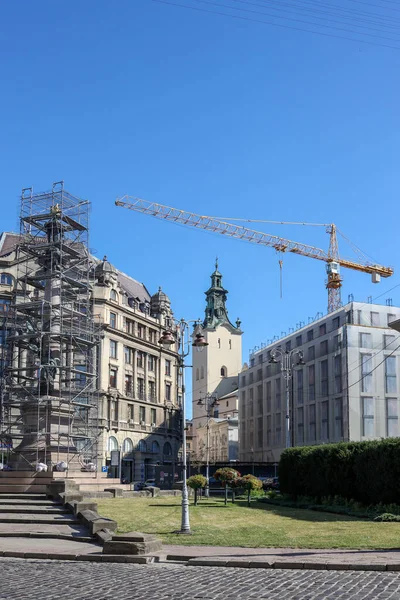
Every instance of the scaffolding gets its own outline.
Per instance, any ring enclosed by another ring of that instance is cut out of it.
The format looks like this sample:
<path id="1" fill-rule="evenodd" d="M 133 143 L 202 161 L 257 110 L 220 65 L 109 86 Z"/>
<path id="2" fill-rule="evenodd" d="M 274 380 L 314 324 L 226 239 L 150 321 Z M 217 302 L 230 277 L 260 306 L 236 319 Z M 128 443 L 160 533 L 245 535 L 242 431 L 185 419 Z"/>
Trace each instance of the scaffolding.
<path id="1" fill-rule="evenodd" d="M 97 464 L 99 428 L 98 419 L 98 396 L 96 391 L 97 351 L 99 336 L 93 313 L 94 262 L 89 251 L 89 220 L 90 202 L 73 196 L 64 189 L 63 182 L 54 183 L 51 191 L 34 194 L 32 188 L 23 189 L 21 196 L 20 229 L 13 265 L 15 282 L 10 304 L 3 314 L 3 321 L 0 390 L 0 443 L 3 453 L 8 453 L 8 465 L 14 469 L 26 470 L 41 462 L 51 468 L 65 461 L 70 470 L 79 469 L 89 463 Z"/>

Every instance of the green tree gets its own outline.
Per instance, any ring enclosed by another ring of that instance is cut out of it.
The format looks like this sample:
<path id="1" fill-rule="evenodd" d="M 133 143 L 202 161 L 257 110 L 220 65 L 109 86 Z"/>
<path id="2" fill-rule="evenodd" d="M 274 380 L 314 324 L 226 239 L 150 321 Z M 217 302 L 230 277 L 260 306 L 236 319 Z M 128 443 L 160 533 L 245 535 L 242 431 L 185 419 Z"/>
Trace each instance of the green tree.
<path id="1" fill-rule="evenodd" d="M 199 474 L 198 475 L 194 475 L 188 478 L 187 483 L 188 487 L 189 487 L 194 490 L 194 504 L 197 505 L 198 499 L 198 490 L 205 487 L 207 480 L 203 475 Z"/>
<path id="2" fill-rule="evenodd" d="M 227 503 L 227 493 L 228 486 L 234 487 L 236 480 L 240 477 L 240 473 L 236 470 L 232 468 L 228 467 L 224 467 L 217 470 L 214 474 L 215 479 L 221 482 L 222 485 L 225 489 L 225 506 Z"/>
<path id="3" fill-rule="evenodd" d="M 262 487 L 262 482 L 258 478 L 251 474 L 242 476 L 236 480 L 235 484 L 237 488 L 241 488 L 247 490 L 248 496 L 247 501 L 249 507 L 250 505 L 250 498 L 252 490 L 260 490 Z"/>

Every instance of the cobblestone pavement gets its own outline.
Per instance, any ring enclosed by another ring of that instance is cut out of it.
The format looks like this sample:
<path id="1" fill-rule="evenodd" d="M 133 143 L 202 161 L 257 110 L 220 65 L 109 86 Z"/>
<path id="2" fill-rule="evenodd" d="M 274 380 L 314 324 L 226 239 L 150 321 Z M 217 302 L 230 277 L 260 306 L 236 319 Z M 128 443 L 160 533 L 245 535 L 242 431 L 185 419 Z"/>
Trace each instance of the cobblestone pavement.
<path id="1" fill-rule="evenodd" d="M 57 561 L 9 559 L 0 559 L 0 600 L 107 600 L 111 599 L 125 600 L 150 598 L 154 600 L 245 600 L 249 599 L 292 600 L 400 600 L 400 574 L 387 572 L 358 572 L 273 570 L 200 567 L 187 567 L 179 565 L 138 565 L 65 562 Z"/>

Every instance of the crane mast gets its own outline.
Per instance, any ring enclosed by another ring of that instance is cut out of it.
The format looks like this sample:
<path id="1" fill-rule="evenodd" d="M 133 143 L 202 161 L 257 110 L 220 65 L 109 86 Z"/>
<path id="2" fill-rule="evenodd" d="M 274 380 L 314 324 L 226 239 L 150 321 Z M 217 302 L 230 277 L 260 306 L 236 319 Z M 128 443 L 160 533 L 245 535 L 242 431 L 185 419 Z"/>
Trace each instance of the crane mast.
<path id="1" fill-rule="evenodd" d="M 342 281 L 340 273 L 340 266 L 366 273 L 371 274 L 373 282 L 378 282 L 381 277 L 390 277 L 393 273 L 393 269 L 382 265 L 357 262 L 345 259 L 339 256 L 336 225 L 332 224 L 326 229 L 330 236 L 330 240 L 328 252 L 317 247 L 230 223 L 210 216 L 204 216 L 131 196 L 124 196 L 114 201 L 117 206 L 161 219 L 212 232 L 257 244 L 274 248 L 278 252 L 288 252 L 316 259 L 325 262 L 328 277 L 326 285 L 328 292 L 328 311 L 332 312 L 341 306 L 341 291 Z"/>

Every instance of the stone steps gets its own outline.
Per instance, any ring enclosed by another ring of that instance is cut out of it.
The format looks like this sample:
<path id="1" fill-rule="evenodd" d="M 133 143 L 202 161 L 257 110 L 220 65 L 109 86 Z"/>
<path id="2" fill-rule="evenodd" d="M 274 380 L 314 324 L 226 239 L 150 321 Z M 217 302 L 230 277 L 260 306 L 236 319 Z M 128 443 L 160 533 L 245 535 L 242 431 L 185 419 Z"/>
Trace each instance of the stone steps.
<path id="1" fill-rule="evenodd" d="M 39 494 L 17 493 L 4 493 L 0 495 L 0 500 L 5 500 L 22 501 L 31 503 L 36 502 L 40 502 L 47 501 L 47 494 Z M 53 501 L 48 501 L 51 503 Z"/>
<path id="2" fill-rule="evenodd" d="M 0 484 L 0 495 L 5 494 L 13 494 L 17 493 L 22 494 L 26 492 L 29 493 L 42 494 L 46 494 L 47 490 L 47 484 L 8 484 L 10 483 L 4 484 Z"/>
<path id="3" fill-rule="evenodd" d="M 24 514 L 70 514 L 70 511 L 68 509 L 58 506 L 45 505 L 45 506 L 38 505 L 24 504 L 19 504 L 18 506 L 10 504 L 2 504 L 0 499 L 0 515 L 5 513 L 8 514 L 18 513 L 19 514 L 23 513 Z"/>
<path id="4" fill-rule="evenodd" d="M 63 525 L 78 525 L 79 521 L 72 516 L 68 517 L 64 517 L 64 515 L 58 515 L 56 521 L 55 515 L 48 515 L 34 514 L 30 515 L 26 514 L 4 513 L 0 515 L 0 523 L 27 524 L 35 524 L 42 525 L 40 524 Z"/>
<path id="5" fill-rule="evenodd" d="M 15 507 L 21 507 L 20 510 L 24 507 L 60 507 L 64 506 L 60 503 L 49 500 L 42 499 L 16 498 L 11 494 L 3 496 L 11 496 L 9 497 L 4 497 L 0 496 L 0 508 L 1 508 L 7 505 Z"/>

